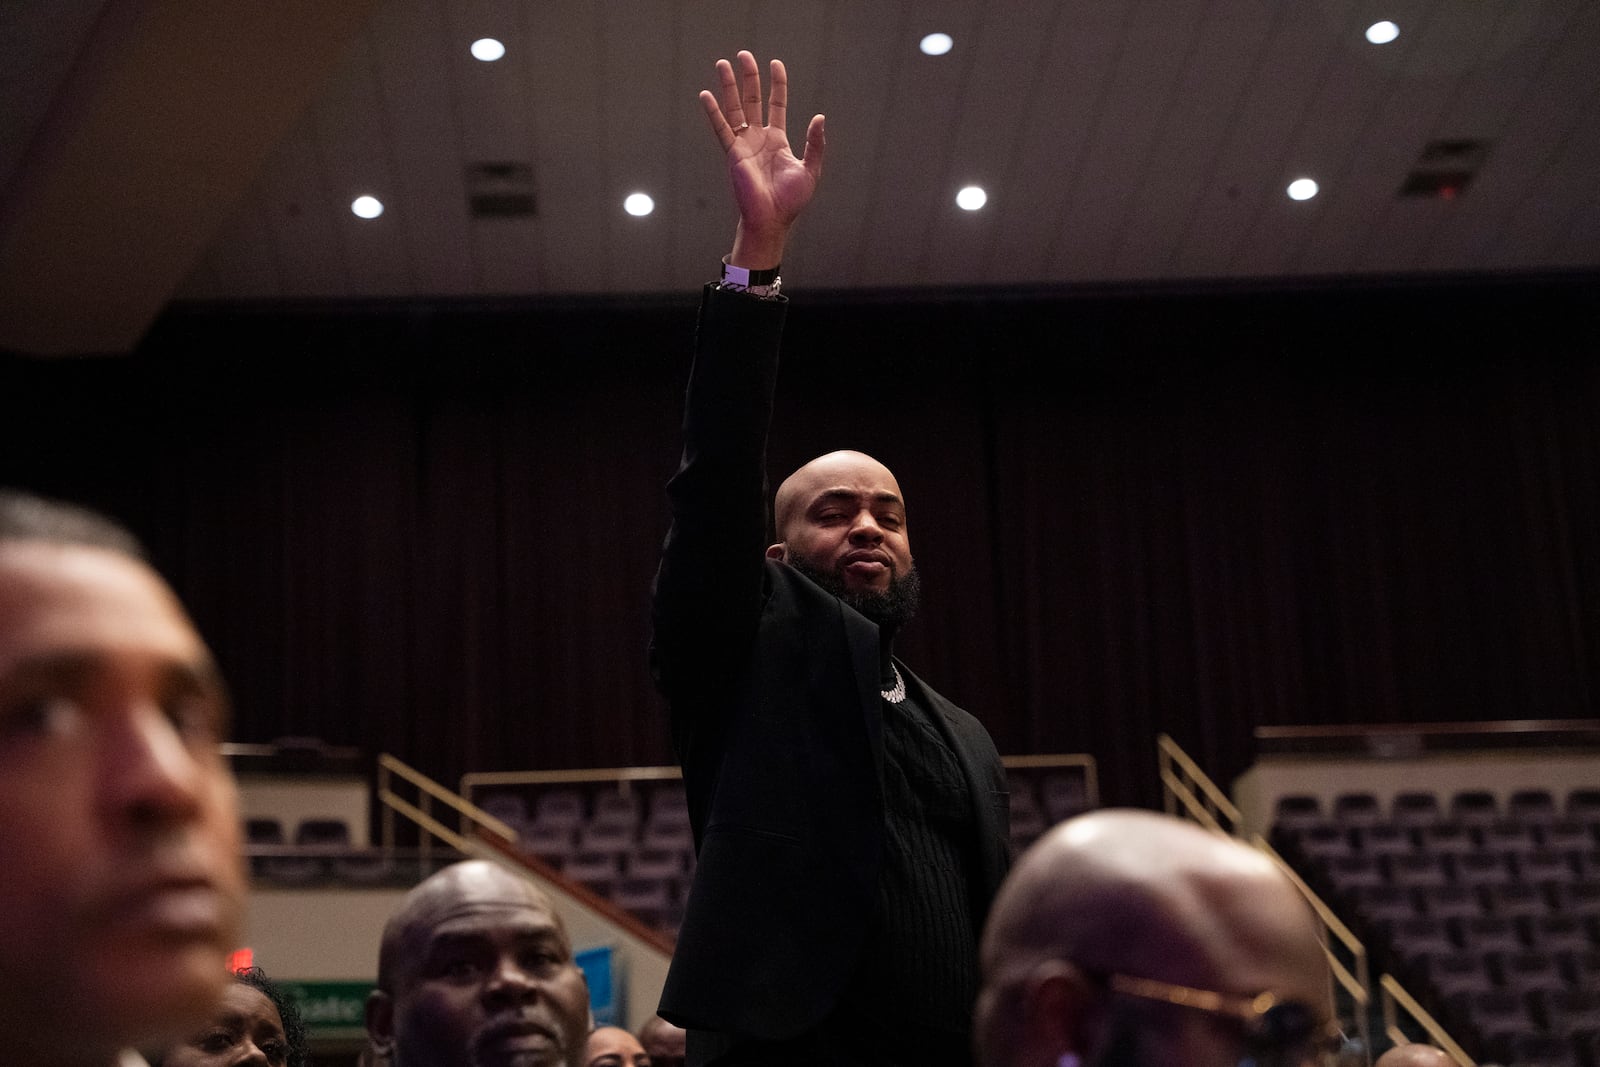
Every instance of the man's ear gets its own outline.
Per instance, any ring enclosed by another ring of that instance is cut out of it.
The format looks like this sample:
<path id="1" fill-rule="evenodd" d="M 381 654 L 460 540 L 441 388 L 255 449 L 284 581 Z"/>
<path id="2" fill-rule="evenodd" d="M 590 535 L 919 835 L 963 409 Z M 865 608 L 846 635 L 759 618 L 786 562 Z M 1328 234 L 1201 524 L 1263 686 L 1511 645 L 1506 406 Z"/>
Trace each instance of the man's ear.
<path id="1" fill-rule="evenodd" d="M 786 561 L 786 543 L 780 542 L 769 546 L 765 553 L 766 558 L 779 561 Z"/>
<path id="2" fill-rule="evenodd" d="M 1035 977 L 1028 990 L 1025 1008 L 1025 1040 L 1028 1048 L 1049 1051 L 1050 1062 L 1069 1067 L 1089 1062 L 1097 1046 L 1104 1023 L 1104 1004 L 1098 988 L 1076 967 L 1066 961 L 1056 961 Z"/>
<path id="3" fill-rule="evenodd" d="M 386 1059 L 391 1059 L 394 1041 L 393 1000 L 388 994 L 380 990 L 375 990 L 370 993 L 365 1005 L 365 1025 L 373 1050 Z"/>

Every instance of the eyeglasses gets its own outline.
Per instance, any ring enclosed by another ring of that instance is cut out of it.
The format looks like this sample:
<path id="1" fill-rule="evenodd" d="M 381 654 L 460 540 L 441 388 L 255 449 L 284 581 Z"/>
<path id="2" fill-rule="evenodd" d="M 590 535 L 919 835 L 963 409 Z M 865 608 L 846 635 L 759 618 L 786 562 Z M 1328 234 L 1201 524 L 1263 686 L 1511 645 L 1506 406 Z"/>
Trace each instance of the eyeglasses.
<path id="1" fill-rule="evenodd" d="M 1099 976 L 1113 992 L 1180 1006 L 1227 1018 L 1238 1024 L 1249 1056 L 1240 1063 L 1252 1067 L 1296 1067 L 1309 1063 L 1321 1067 L 1341 1067 L 1354 1061 L 1351 1054 L 1354 1047 L 1333 1020 L 1319 1024 L 1318 1014 L 1311 1006 L 1292 1000 L 1281 1000 L 1268 991 L 1253 996 L 1227 994 L 1115 973 L 1106 973 Z"/>

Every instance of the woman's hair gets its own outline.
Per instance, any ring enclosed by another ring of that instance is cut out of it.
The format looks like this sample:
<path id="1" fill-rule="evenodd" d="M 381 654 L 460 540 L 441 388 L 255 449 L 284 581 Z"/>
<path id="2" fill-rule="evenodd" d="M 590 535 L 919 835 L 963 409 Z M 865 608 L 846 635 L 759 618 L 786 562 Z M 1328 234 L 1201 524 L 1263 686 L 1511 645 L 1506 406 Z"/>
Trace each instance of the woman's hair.
<path id="1" fill-rule="evenodd" d="M 308 1062 L 307 1032 L 296 1001 L 258 967 L 248 967 L 235 972 L 235 979 L 258 990 L 269 999 L 277 1010 L 282 1023 L 288 1050 L 285 1067 L 305 1067 Z"/>
<path id="2" fill-rule="evenodd" d="M 258 991 L 270 1001 L 278 1013 L 285 1036 L 286 1052 L 285 1067 L 309 1067 L 306 1029 L 296 1001 L 258 967 L 249 967 L 234 972 L 233 979 Z M 163 1053 L 150 1057 L 151 1067 L 162 1067 L 167 1054 Z"/>

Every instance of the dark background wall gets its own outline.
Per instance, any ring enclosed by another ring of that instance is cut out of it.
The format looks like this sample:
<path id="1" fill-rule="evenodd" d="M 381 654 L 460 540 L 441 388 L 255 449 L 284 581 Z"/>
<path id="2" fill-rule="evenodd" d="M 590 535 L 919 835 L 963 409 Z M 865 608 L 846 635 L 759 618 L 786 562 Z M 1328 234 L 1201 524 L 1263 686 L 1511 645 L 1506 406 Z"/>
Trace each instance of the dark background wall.
<path id="1" fill-rule="evenodd" d="M 1250 763 L 1252 729 L 1262 724 L 1596 717 L 1600 706 L 1600 279 L 1592 275 L 1217 289 L 887 296 L 796 294 L 769 465 L 775 481 L 811 455 L 839 446 L 869 450 L 897 470 L 910 506 L 912 544 L 926 579 L 925 611 L 900 642 L 906 660 L 987 723 L 1002 752 L 1091 752 L 1100 762 L 1107 800 L 1150 803 L 1156 795 L 1153 735 L 1166 730 L 1225 782 Z M 0 481 L 95 504 L 130 521 L 192 609 L 234 686 L 241 741 L 301 733 L 398 755 L 450 783 L 466 770 L 670 763 L 662 708 L 645 671 L 649 584 L 666 519 L 662 486 L 676 464 L 678 412 L 691 351 L 695 296 L 668 301 L 173 308 L 131 359 L 0 363 Z"/>

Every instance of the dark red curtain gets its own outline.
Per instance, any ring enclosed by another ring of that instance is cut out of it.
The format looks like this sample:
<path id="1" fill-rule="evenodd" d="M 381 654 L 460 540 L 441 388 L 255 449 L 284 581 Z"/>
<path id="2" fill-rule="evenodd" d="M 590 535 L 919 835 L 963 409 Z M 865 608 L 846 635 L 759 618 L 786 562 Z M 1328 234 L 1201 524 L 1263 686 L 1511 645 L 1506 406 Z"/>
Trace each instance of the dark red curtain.
<path id="1" fill-rule="evenodd" d="M 1252 729 L 1262 724 L 1596 717 L 1600 673 L 1600 278 L 1573 276 L 1170 291 L 906 295 L 795 294 L 770 463 L 774 480 L 817 452 L 844 446 L 873 452 L 900 474 L 926 590 L 925 611 L 900 642 L 914 668 L 987 722 L 1002 752 L 1091 752 L 1110 802 L 1154 801 L 1154 734 L 1168 731 L 1225 783 L 1250 763 Z M 235 692 L 240 740 L 302 734 L 393 753 L 450 783 L 467 770 L 670 763 L 662 708 L 645 671 L 649 584 L 666 519 L 662 486 L 676 464 L 678 411 L 691 349 L 695 296 L 669 300 L 175 308 L 127 360 L 0 361 L 0 481 L 85 501 L 123 516 L 148 542 L 219 654 Z"/>

